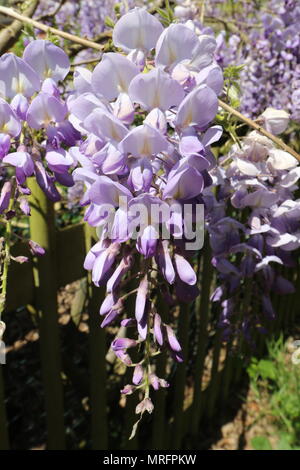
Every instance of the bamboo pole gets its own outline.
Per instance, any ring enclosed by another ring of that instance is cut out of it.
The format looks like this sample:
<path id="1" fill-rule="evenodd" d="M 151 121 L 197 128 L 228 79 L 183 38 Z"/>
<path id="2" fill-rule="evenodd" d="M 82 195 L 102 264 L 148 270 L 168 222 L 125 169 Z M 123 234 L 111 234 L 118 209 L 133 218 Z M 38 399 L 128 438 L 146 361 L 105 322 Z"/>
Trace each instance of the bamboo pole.
<path id="1" fill-rule="evenodd" d="M 36 303 L 39 325 L 42 375 L 44 384 L 47 427 L 47 449 L 52 450 L 60 450 L 65 448 L 64 412 L 63 401 L 63 388 L 61 376 L 61 349 L 57 316 L 57 279 L 55 243 L 56 239 L 54 213 L 53 205 L 48 199 L 35 180 L 31 177 L 28 184 L 31 191 L 30 201 L 31 205 L 30 230 L 31 238 L 45 249 L 45 255 L 34 260 L 34 277 L 36 293 Z"/>
<path id="2" fill-rule="evenodd" d="M 202 383 L 206 350 L 208 338 L 207 326 L 208 326 L 210 306 L 210 294 L 211 284 L 213 277 L 213 268 L 211 262 L 211 252 L 208 237 L 205 242 L 203 253 L 203 260 L 201 282 L 201 293 L 199 313 L 199 328 L 197 342 L 197 348 L 195 368 L 194 379 L 194 394 L 192 408 L 191 432 L 193 437 L 197 437 L 199 423 L 201 415 L 201 404 L 203 395 L 202 390 Z"/>
<path id="3" fill-rule="evenodd" d="M 218 374 L 218 370 L 222 343 L 222 331 L 219 327 L 215 334 L 213 350 L 213 357 L 211 373 L 211 378 L 209 386 L 209 392 L 207 408 L 207 414 L 208 418 L 213 417 L 215 404 L 217 399 L 220 387 L 221 381 L 221 375 Z"/>
<path id="4" fill-rule="evenodd" d="M 100 327 L 99 307 L 105 295 L 105 291 L 104 287 L 98 288 L 93 285 L 90 274 L 88 277 L 88 292 L 89 302 L 88 306 L 89 314 L 89 324 L 90 330 L 89 337 L 90 359 L 89 365 L 90 379 L 90 395 L 91 417 L 91 428 L 92 450 L 106 450 L 108 446 L 107 411 L 106 374 L 106 336 L 105 331 Z M 87 252 L 93 244 L 94 233 L 94 229 L 86 224 L 86 247 Z"/>
<path id="5" fill-rule="evenodd" d="M 183 362 L 177 365 L 174 387 L 174 398 L 173 405 L 174 421 L 172 426 L 171 445 L 171 449 L 180 450 L 183 436 L 183 418 L 184 396 L 186 377 L 186 373 L 188 354 L 188 342 L 189 320 L 189 308 L 188 304 L 181 304 L 180 309 L 178 327 L 178 337 L 183 350 L 184 358 Z"/>
<path id="6" fill-rule="evenodd" d="M 3 367 L 4 366 L 0 365 L 0 450 L 8 450 L 9 448 L 9 443 L 7 425 L 6 414 L 5 403 L 4 390 L 3 371 Z"/>

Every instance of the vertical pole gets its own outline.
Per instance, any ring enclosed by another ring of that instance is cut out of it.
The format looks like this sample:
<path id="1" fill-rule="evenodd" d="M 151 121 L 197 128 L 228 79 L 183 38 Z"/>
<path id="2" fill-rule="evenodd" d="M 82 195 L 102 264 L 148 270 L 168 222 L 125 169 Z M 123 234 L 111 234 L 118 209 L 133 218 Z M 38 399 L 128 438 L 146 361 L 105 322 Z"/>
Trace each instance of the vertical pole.
<path id="1" fill-rule="evenodd" d="M 201 282 L 201 294 L 199 310 L 199 320 L 197 344 L 196 345 L 197 349 L 196 358 L 194 380 L 195 380 L 194 387 L 194 394 L 192 407 L 191 426 L 191 431 L 193 436 L 196 437 L 198 430 L 199 422 L 201 415 L 202 384 L 205 356 L 208 336 L 207 329 L 209 317 L 210 301 L 210 292 L 213 275 L 213 269 L 211 263 L 211 252 L 208 239 L 206 239 L 203 256 L 203 260 Z"/>
<path id="2" fill-rule="evenodd" d="M 98 288 L 92 284 L 90 275 L 88 276 L 89 312 L 89 323 L 90 331 L 89 335 L 90 361 L 90 394 L 91 416 L 91 426 L 92 450 L 106 450 L 108 446 L 107 411 L 106 376 L 106 336 L 105 332 L 100 326 L 99 307 L 105 295 L 105 291 L 104 287 Z M 93 244 L 94 230 L 90 226 L 86 225 L 86 247 L 87 252 Z"/>
<path id="3" fill-rule="evenodd" d="M 189 306 L 186 304 L 181 304 L 180 308 L 178 330 L 178 336 L 184 355 L 184 361 L 180 364 L 178 364 L 175 379 L 175 384 L 173 408 L 174 414 L 174 422 L 172 428 L 171 445 L 171 449 L 178 450 L 181 448 L 183 433 L 183 417 L 184 395 L 186 376 L 186 368 L 188 356 L 188 341 L 189 319 Z"/>
<path id="4" fill-rule="evenodd" d="M 211 418 L 214 414 L 215 409 L 215 405 L 219 392 L 221 380 L 221 377 L 218 371 L 222 341 L 222 332 L 220 328 L 218 328 L 215 334 L 213 350 L 213 357 L 211 373 L 211 378 L 209 388 L 209 394 L 208 401 L 207 410 L 206 414 L 208 418 Z"/>
<path id="5" fill-rule="evenodd" d="M 9 443 L 7 427 L 6 416 L 5 402 L 4 395 L 3 371 L 3 367 L 1 364 L 0 367 L 0 450 L 9 450 Z"/>
<path id="6" fill-rule="evenodd" d="M 57 316 L 57 287 L 55 250 L 56 240 L 54 210 L 53 204 L 48 199 L 33 178 L 28 182 L 32 193 L 30 198 L 31 206 L 30 229 L 31 238 L 45 249 L 45 255 L 37 258 L 34 263 L 34 277 L 36 292 L 36 304 L 38 315 L 40 335 L 41 367 L 45 393 L 45 399 L 47 422 L 47 449 L 52 450 L 60 450 L 65 448 L 64 412 L 63 403 L 63 388 L 61 376 L 61 349 Z"/>
<path id="7" fill-rule="evenodd" d="M 155 450 L 165 450 L 165 421 L 166 419 L 165 414 L 166 394 L 166 390 L 161 389 L 156 392 L 154 405 L 155 405 L 153 418 L 152 435 L 152 444 L 151 448 Z M 157 364 L 156 373 L 158 377 L 164 377 L 166 370 L 166 351 L 163 351 L 160 356 L 157 360 Z"/>

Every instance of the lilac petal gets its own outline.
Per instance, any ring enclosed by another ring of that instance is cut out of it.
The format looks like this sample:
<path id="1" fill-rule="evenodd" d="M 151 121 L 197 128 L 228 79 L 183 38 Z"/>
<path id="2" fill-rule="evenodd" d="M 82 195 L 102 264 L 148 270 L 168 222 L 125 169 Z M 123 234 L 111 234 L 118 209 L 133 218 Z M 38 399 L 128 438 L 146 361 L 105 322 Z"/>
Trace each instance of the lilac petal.
<path id="1" fill-rule="evenodd" d="M 23 54 L 23 58 L 35 71 L 39 76 L 42 81 L 47 78 L 51 78 L 57 82 L 64 79 L 70 70 L 70 62 L 68 57 L 62 49 L 51 42 L 49 40 L 35 40 L 29 43 L 25 49 Z"/>
<path id="2" fill-rule="evenodd" d="M 127 211 L 122 209 L 123 208 L 119 208 L 115 213 L 115 215 L 113 224 L 110 235 L 111 239 L 120 243 L 127 241 L 130 237 L 129 225 L 128 220 L 128 215 Z"/>
<path id="3" fill-rule="evenodd" d="M 145 52 L 139 49 L 132 49 L 127 56 L 128 59 L 132 62 L 138 67 L 139 71 L 143 71 L 145 67 L 146 61 L 146 56 Z"/>
<path id="4" fill-rule="evenodd" d="M 58 87 L 56 83 L 53 79 L 49 78 L 47 78 L 43 83 L 40 91 L 51 95 L 59 99 L 60 97 L 60 92 Z"/>
<path id="5" fill-rule="evenodd" d="M 123 123 L 126 125 L 128 125 L 132 123 L 134 119 L 134 112 L 135 112 L 133 104 L 128 94 L 124 93 L 120 93 L 116 101 L 113 106 L 114 111 L 114 115 Z"/>
<path id="6" fill-rule="evenodd" d="M 139 363 L 135 368 L 134 371 L 132 380 L 133 384 L 138 385 L 142 382 L 144 373 L 143 368 Z"/>
<path id="7" fill-rule="evenodd" d="M 182 281 L 186 283 L 187 284 L 192 285 L 196 284 L 197 280 L 197 278 L 196 274 L 191 266 L 187 260 L 182 256 L 178 254 L 175 254 L 174 257 L 175 264 L 178 275 Z"/>
<path id="8" fill-rule="evenodd" d="M 8 53 L 1 56 L 0 61 L 0 95 L 6 98 L 12 99 L 17 94 L 21 94 L 28 98 L 29 98 L 40 89 L 40 79 L 36 73 L 25 61 L 11 53 Z"/>
<path id="9" fill-rule="evenodd" d="M 91 92 L 91 88 L 92 72 L 86 68 L 85 67 L 77 66 L 74 71 L 73 78 L 74 88 L 79 95 L 83 95 L 82 94 L 87 92 Z"/>
<path id="10" fill-rule="evenodd" d="M 132 361 L 129 355 L 123 350 L 118 350 L 116 351 L 115 352 L 116 356 L 127 366 L 131 366 L 132 365 Z"/>
<path id="11" fill-rule="evenodd" d="M 2 213 L 8 208 L 11 195 L 11 191 L 12 187 L 11 182 L 7 181 L 8 182 L 5 182 L 1 190 L 0 199 L 0 213 Z"/>
<path id="12" fill-rule="evenodd" d="M 13 110 L 7 102 L 0 98 L 0 134 L 7 134 L 13 137 L 18 137 L 21 131 L 21 124 L 18 118 Z"/>
<path id="13" fill-rule="evenodd" d="M 69 188 L 74 186 L 74 180 L 72 174 L 66 172 L 64 173 L 58 172 L 60 173 L 54 172 L 56 181 L 64 186 L 65 186 Z"/>
<path id="14" fill-rule="evenodd" d="M 154 317 L 154 323 L 153 330 L 154 336 L 158 344 L 161 346 L 163 345 L 163 334 L 161 318 L 159 314 L 157 312 Z"/>
<path id="15" fill-rule="evenodd" d="M 120 152 L 128 153 L 137 158 L 142 157 L 147 157 L 158 154 L 163 151 L 168 151 L 168 142 L 163 135 L 151 126 L 145 124 L 135 128 L 128 133 L 123 139 L 119 146 Z"/>
<path id="16" fill-rule="evenodd" d="M 59 173 L 65 173 L 70 167 L 73 163 L 73 160 L 71 156 L 65 150 L 61 149 L 57 150 L 58 151 L 52 150 L 47 152 L 45 158 L 48 164 L 48 167 L 53 171 Z"/>
<path id="17" fill-rule="evenodd" d="M 41 188 L 45 193 L 49 199 L 55 202 L 60 200 L 60 195 L 55 186 L 53 180 L 46 171 L 44 167 L 43 166 L 42 162 L 36 161 L 35 164 L 35 173 L 36 179 L 38 183 Z"/>
<path id="18" fill-rule="evenodd" d="M 134 340 L 129 338 L 117 338 L 112 342 L 111 347 L 114 351 L 122 350 L 134 347 L 138 344 L 137 341 Z"/>
<path id="19" fill-rule="evenodd" d="M 160 387 L 159 379 L 156 375 L 152 373 L 152 374 L 149 375 L 150 384 L 151 384 L 154 389 L 155 390 L 157 391 Z"/>
<path id="20" fill-rule="evenodd" d="M 125 52 L 129 52 L 134 49 L 144 50 L 148 51 L 155 47 L 155 45 L 159 37 L 163 30 L 163 27 L 154 15 L 149 14 L 144 8 L 135 8 L 120 18 L 116 24 L 113 31 L 113 42 L 116 47 L 122 48 Z"/>
<path id="21" fill-rule="evenodd" d="M 172 198 L 182 200 L 186 199 L 190 199 L 198 195 L 202 192 L 204 186 L 204 182 L 203 177 L 196 169 L 190 166 L 186 166 L 178 170 L 178 172 L 170 174 L 168 178 L 167 183 L 163 191 L 163 199 Z"/>
<path id="22" fill-rule="evenodd" d="M 24 214 L 28 216 L 28 214 L 29 216 L 31 211 L 30 206 L 27 199 L 25 198 L 21 198 L 20 201 L 20 208 Z"/>
<path id="23" fill-rule="evenodd" d="M 144 123 L 152 126 L 164 135 L 167 131 L 167 121 L 165 115 L 160 109 L 156 108 L 155 108 L 147 115 L 144 121 Z"/>
<path id="24" fill-rule="evenodd" d="M 121 174 L 125 171 L 126 165 L 126 158 L 113 144 L 109 143 L 106 146 L 92 157 L 92 161 L 99 165 L 102 171 L 105 175 L 116 174 Z M 99 157 L 100 159 L 99 164 L 98 161 Z"/>
<path id="25" fill-rule="evenodd" d="M 218 101 L 217 96 L 214 91 L 205 85 L 200 85 L 187 95 L 180 105 L 178 111 L 175 122 L 176 126 L 180 128 L 185 128 L 191 126 L 198 126 L 202 128 L 206 127 L 214 118 L 217 112 L 218 106 Z"/>
<path id="26" fill-rule="evenodd" d="M 105 317 L 100 326 L 103 328 L 107 326 L 112 322 L 114 321 L 117 316 L 118 316 L 120 312 L 118 310 L 112 309 Z"/>
<path id="27" fill-rule="evenodd" d="M 171 349 L 175 352 L 181 352 L 182 349 L 172 329 L 169 325 L 165 325 L 165 326 L 167 337 L 168 342 Z"/>
<path id="28" fill-rule="evenodd" d="M 192 55 L 191 60 L 189 64 L 189 68 L 195 71 L 199 71 L 211 64 L 213 60 L 213 55 L 217 45 L 215 38 L 211 35 L 203 34 L 198 37 L 198 43 L 194 50 L 192 51 Z"/>
<path id="29" fill-rule="evenodd" d="M 46 127 L 52 122 L 60 122 L 64 120 L 67 111 L 66 107 L 63 103 L 53 96 L 41 92 L 34 98 L 29 107 L 27 114 L 27 121 L 30 126 L 35 129 L 41 129 L 42 127 Z"/>
<path id="30" fill-rule="evenodd" d="M 89 196 L 90 200 L 96 204 L 110 204 L 114 207 L 118 207 L 120 203 L 120 197 L 126 197 L 129 201 L 132 197 L 130 192 L 126 187 L 115 181 L 112 181 L 109 177 L 105 176 L 99 176 L 95 182 L 94 182 L 89 190 Z"/>
<path id="31" fill-rule="evenodd" d="M 146 340 L 147 337 L 148 327 L 147 319 L 148 315 L 146 311 L 142 319 L 137 324 L 138 333 L 142 340 Z"/>
<path id="32" fill-rule="evenodd" d="M 143 255 L 146 259 L 147 258 L 154 256 L 156 252 L 159 236 L 159 234 L 155 227 L 151 225 L 148 225 L 143 231 L 141 235 L 139 236 L 137 240 L 136 247 L 139 253 Z"/>
<path id="33" fill-rule="evenodd" d="M 196 81 L 197 85 L 205 84 L 209 87 L 218 95 L 220 94 L 223 88 L 223 82 L 224 84 L 222 69 L 216 64 L 212 64 L 207 67 L 203 68 L 198 74 L 196 78 Z"/>
<path id="34" fill-rule="evenodd" d="M 18 94 L 12 99 L 11 104 L 12 108 L 20 119 L 24 120 L 26 119 L 26 115 L 29 107 L 29 103 L 27 99 L 24 95 L 20 94 Z"/>
<path id="35" fill-rule="evenodd" d="M 279 194 L 263 189 L 258 189 L 258 190 L 248 194 L 248 195 L 243 198 L 243 205 L 245 206 L 260 207 L 269 207 L 277 202 L 279 198 Z"/>
<path id="36" fill-rule="evenodd" d="M 135 411 L 137 415 L 138 414 L 142 413 L 145 411 L 146 411 L 150 414 L 153 412 L 154 408 L 154 406 L 150 398 L 146 398 L 140 402 L 137 406 Z"/>
<path id="37" fill-rule="evenodd" d="M 141 73 L 138 75 L 131 81 L 128 92 L 130 97 L 134 102 L 138 103 L 145 109 L 150 110 L 158 107 L 160 110 L 164 111 L 173 106 L 178 106 L 184 97 L 184 91 L 180 84 L 173 79 L 165 72 L 156 68 L 145 74 Z"/>
<path id="38" fill-rule="evenodd" d="M 136 389 L 137 388 L 132 385 L 128 384 L 119 392 L 122 394 L 127 395 L 131 395 Z"/>
<path id="39" fill-rule="evenodd" d="M 186 59 L 191 59 L 195 50 L 199 44 L 199 40 L 196 34 L 188 27 L 182 24 L 172 24 L 162 32 L 158 40 L 156 46 L 156 51 L 155 62 L 156 66 L 163 67 L 171 66 Z"/>
<path id="40" fill-rule="evenodd" d="M 116 302 L 115 301 L 114 297 L 111 293 L 107 295 L 106 296 L 104 300 L 101 305 L 99 312 L 100 315 L 105 315 L 111 311 Z"/>
<path id="41" fill-rule="evenodd" d="M 26 152 L 14 152 L 9 154 L 3 158 L 3 162 L 13 165 L 17 168 L 16 172 L 16 176 L 19 184 L 23 185 L 27 177 L 31 176 L 34 172 L 34 164 L 30 155 Z"/>
<path id="42" fill-rule="evenodd" d="M 168 240 L 162 240 L 161 245 L 158 256 L 158 263 L 164 277 L 167 281 L 169 284 L 173 284 L 175 279 L 175 272 L 170 255 L 169 250 L 169 244 Z"/>
<path id="43" fill-rule="evenodd" d="M 209 128 L 207 130 L 204 135 L 202 139 L 202 145 L 206 147 L 211 145 L 211 144 L 216 142 L 220 140 L 221 136 L 222 136 L 223 130 L 222 126 L 220 126 L 216 125 Z"/>
<path id="44" fill-rule="evenodd" d="M 86 92 L 72 100 L 68 100 L 68 110 L 82 122 L 92 113 L 92 111 L 98 108 L 108 111 L 108 107 L 105 103 L 104 99 L 102 100 L 98 97 L 91 93 Z"/>
<path id="45" fill-rule="evenodd" d="M 142 319 L 144 315 L 147 297 L 148 289 L 148 282 L 147 275 L 145 275 L 140 282 L 138 289 L 136 300 L 135 309 L 135 318 L 139 323 Z"/>
<path id="46" fill-rule="evenodd" d="M 116 53 L 104 53 L 101 61 L 95 68 L 92 75 L 92 87 L 95 93 L 98 94 L 103 95 L 107 100 L 112 101 L 121 93 L 127 93 L 129 85 L 134 76 L 138 74 L 139 72 L 138 68 L 128 59 L 123 55 Z"/>
<path id="47" fill-rule="evenodd" d="M 126 318 L 121 321 L 121 326 L 128 327 L 134 326 L 136 325 L 136 321 L 134 319 L 130 318 Z"/>
<path id="48" fill-rule="evenodd" d="M 105 250 L 98 255 L 94 263 L 92 270 L 92 279 L 95 285 L 99 285 L 105 275 L 109 270 L 112 266 L 115 260 L 116 255 L 118 254 L 119 248 L 119 244 L 112 244 Z"/>
<path id="49" fill-rule="evenodd" d="M 151 163 L 147 157 L 141 158 L 134 161 L 131 167 L 128 183 L 133 187 L 134 191 L 138 191 L 147 192 L 150 188 L 152 181 L 153 176 L 153 172 Z"/>
<path id="50" fill-rule="evenodd" d="M 121 261 L 120 263 L 110 278 L 107 283 L 107 292 L 113 292 L 120 283 L 121 280 L 124 275 L 131 268 L 133 261 L 132 256 L 125 256 Z"/>
<path id="51" fill-rule="evenodd" d="M 298 164 L 298 162 L 296 158 L 287 152 L 284 151 L 280 149 L 274 149 L 271 149 L 269 153 L 269 157 L 267 161 L 269 165 L 271 165 L 274 169 L 279 170 L 287 170 L 295 168 Z"/>
<path id="52" fill-rule="evenodd" d="M 119 142 L 125 137 L 128 132 L 127 128 L 121 123 L 121 121 L 111 114 L 104 110 L 100 109 L 95 109 L 84 121 L 83 126 L 86 130 L 91 132 L 101 139 L 105 140 L 109 140 L 113 142 Z"/>
<path id="53" fill-rule="evenodd" d="M 11 143 L 11 140 L 9 135 L 2 133 L 0 133 L 0 159 L 2 159 L 9 151 Z"/>
<path id="54" fill-rule="evenodd" d="M 30 250 L 33 255 L 42 256 L 45 254 L 45 249 L 36 242 L 35 242 L 32 240 L 30 240 L 29 243 Z"/>
<path id="55" fill-rule="evenodd" d="M 180 141 L 179 146 L 180 153 L 184 156 L 187 156 L 194 155 L 202 151 L 204 148 L 202 144 L 199 140 L 197 136 L 193 135 L 183 135 Z"/>

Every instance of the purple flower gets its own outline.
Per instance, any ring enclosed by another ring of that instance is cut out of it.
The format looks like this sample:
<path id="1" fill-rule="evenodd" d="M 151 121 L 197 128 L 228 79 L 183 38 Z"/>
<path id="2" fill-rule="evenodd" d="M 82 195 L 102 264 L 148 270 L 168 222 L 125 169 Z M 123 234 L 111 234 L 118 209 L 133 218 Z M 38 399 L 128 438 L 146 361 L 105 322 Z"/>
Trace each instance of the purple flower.
<path id="1" fill-rule="evenodd" d="M 31 42 L 30 42 L 24 51 L 23 58 L 25 62 L 31 66 L 33 70 L 37 73 L 41 80 L 51 78 L 56 82 L 64 79 L 68 73 L 70 68 L 70 63 L 67 55 L 63 50 L 49 41 L 45 40 L 36 40 Z"/>

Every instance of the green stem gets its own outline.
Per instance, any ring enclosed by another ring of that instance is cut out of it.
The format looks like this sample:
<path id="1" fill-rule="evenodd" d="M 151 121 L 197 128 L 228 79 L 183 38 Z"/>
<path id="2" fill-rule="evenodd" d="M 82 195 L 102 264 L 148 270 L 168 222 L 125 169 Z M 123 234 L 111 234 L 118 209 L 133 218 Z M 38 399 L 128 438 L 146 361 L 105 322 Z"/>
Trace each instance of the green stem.
<path id="1" fill-rule="evenodd" d="M 5 308 L 6 302 L 8 273 L 10 261 L 10 249 L 12 230 L 12 226 L 11 219 L 6 221 L 5 242 L 4 253 L 4 257 L 1 278 L 1 284 L 0 307 L 0 320 Z M 12 185 L 10 203 L 9 201 L 8 211 L 13 210 L 14 200 L 14 192 L 15 184 L 13 183 Z"/>

